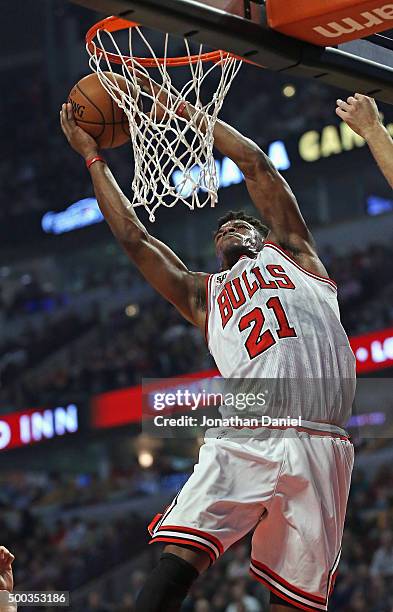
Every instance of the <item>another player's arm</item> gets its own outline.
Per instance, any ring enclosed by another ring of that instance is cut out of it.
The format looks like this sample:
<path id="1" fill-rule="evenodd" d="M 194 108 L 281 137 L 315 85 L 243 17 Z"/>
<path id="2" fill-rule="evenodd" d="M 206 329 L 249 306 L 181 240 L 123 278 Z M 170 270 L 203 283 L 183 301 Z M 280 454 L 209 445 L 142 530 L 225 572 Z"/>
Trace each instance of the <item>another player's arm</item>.
<path id="1" fill-rule="evenodd" d="M 115 237 L 146 279 L 160 294 L 174 305 L 186 319 L 201 328 L 204 328 L 206 306 L 205 287 L 206 274 L 191 272 L 167 245 L 150 235 L 133 210 L 129 201 L 121 190 L 107 165 L 97 160 L 90 168 L 93 185 L 99 206 Z M 71 146 L 86 159 L 92 158 L 98 155 L 98 149 L 94 139 L 76 125 L 72 112 L 71 105 L 63 105 L 61 113 L 61 123 L 63 131 Z"/>
<path id="2" fill-rule="evenodd" d="M 373 156 L 382 172 L 393 189 L 393 140 L 380 119 L 378 108 L 374 99 L 361 94 L 356 93 L 345 101 L 338 99 L 336 111 L 337 115 L 347 123 L 352 130 L 365 139 L 370 149 Z"/>

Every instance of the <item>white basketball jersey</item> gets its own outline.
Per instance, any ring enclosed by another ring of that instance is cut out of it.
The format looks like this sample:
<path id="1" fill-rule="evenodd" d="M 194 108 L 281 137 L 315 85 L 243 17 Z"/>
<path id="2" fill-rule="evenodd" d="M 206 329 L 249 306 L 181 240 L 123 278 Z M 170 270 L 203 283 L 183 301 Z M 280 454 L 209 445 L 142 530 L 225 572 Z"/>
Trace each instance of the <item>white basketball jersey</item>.
<path id="1" fill-rule="evenodd" d="M 269 394 L 274 405 L 268 405 L 282 415 L 300 416 L 310 421 L 326 420 L 340 426 L 344 426 L 350 417 L 355 387 L 355 358 L 340 320 L 336 285 L 332 280 L 305 270 L 277 245 L 267 241 L 256 259 L 242 257 L 229 271 L 211 275 L 207 282 L 207 317 L 206 334 L 209 349 L 224 379 L 270 379 Z"/>

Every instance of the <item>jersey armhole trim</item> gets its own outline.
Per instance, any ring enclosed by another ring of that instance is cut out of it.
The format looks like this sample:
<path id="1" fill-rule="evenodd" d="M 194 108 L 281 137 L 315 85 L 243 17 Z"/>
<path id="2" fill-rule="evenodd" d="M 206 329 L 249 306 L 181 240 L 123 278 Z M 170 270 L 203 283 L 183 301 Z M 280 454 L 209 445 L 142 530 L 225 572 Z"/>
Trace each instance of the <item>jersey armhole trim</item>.
<path id="1" fill-rule="evenodd" d="M 294 265 L 301 271 L 313 278 L 331 286 L 337 292 L 337 284 L 331 278 L 327 277 L 311 272 L 300 265 L 290 254 L 277 244 L 269 241 L 264 243 L 264 246 L 272 248 L 277 251 Z"/>
<path id="2" fill-rule="evenodd" d="M 208 324 L 210 312 L 210 283 L 213 276 L 212 274 L 211 274 L 206 277 L 205 283 L 206 301 L 206 307 L 205 328 L 205 341 L 208 347 L 209 347 L 208 329 Z"/>

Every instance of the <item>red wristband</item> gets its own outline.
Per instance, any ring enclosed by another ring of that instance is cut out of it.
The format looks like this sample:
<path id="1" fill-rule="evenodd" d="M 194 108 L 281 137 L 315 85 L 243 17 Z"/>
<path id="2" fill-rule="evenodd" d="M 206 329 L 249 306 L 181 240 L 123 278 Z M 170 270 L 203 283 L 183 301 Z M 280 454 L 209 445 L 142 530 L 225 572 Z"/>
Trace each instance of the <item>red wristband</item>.
<path id="1" fill-rule="evenodd" d="M 97 161 L 102 161 L 100 162 L 106 163 L 106 161 L 102 156 L 98 155 L 86 160 L 86 165 L 87 169 L 90 169 L 91 165 Z"/>
<path id="2" fill-rule="evenodd" d="M 183 102 L 180 103 L 176 111 L 176 115 L 181 116 L 179 117 L 184 117 L 184 111 L 186 110 L 187 104 L 187 103 L 183 101 Z"/>

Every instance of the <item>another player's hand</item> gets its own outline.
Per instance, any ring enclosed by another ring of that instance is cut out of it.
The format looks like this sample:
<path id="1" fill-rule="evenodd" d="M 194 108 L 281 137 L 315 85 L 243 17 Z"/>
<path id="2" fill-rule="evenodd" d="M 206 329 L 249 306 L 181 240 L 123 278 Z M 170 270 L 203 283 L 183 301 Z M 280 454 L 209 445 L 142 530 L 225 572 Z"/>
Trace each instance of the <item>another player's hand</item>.
<path id="1" fill-rule="evenodd" d="M 374 131 L 380 129 L 381 123 L 378 108 L 374 99 L 361 94 L 356 93 L 345 101 L 338 99 L 337 102 L 336 114 L 348 124 L 351 129 L 366 140 L 370 137 Z"/>
<path id="2" fill-rule="evenodd" d="M 66 137 L 71 147 L 78 153 L 86 159 L 94 157 L 98 154 L 98 146 L 95 140 L 81 128 L 76 124 L 73 113 L 71 103 L 63 104 L 60 113 L 60 121 L 62 130 Z"/>
<path id="3" fill-rule="evenodd" d="M 13 587 L 13 579 L 12 564 L 15 558 L 9 550 L 3 546 L 0 546 L 0 590 L 6 590 L 12 593 Z"/>

